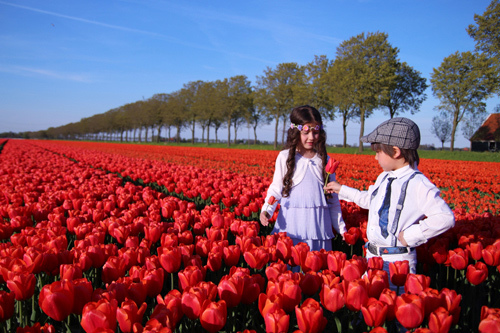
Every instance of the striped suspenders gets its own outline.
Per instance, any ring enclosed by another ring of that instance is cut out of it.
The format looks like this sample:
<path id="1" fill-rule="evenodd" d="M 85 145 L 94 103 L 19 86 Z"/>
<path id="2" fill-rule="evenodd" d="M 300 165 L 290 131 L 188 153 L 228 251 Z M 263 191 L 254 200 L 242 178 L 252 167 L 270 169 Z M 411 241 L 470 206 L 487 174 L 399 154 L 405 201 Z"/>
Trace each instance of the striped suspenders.
<path id="1" fill-rule="evenodd" d="M 397 230 L 398 225 L 402 209 L 404 204 L 408 182 L 412 179 L 418 174 L 423 174 L 417 170 L 402 184 L 401 191 L 398 201 L 394 218 L 390 228 L 389 233 L 392 238 L 392 245 L 395 246 L 397 245 L 397 238 L 395 234 Z M 378 192 L 379 187 L 372 192 L 371 197 L 372 201 Z M 381 183 L 387 178 L 388 174 L 386 174 L 382 180 Z"/>

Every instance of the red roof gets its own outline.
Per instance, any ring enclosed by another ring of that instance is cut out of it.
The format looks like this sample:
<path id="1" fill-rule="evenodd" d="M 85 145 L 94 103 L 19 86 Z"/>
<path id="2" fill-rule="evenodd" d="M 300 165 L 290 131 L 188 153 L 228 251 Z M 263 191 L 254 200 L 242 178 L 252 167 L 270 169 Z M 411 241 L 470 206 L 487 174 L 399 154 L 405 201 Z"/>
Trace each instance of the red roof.
<path id="1" fill-rule="evenodd" d="M 500 141 L 500 113 L 496 113 L 488 115 L 488 117 L 478 130 L 474 134 L 470 140 L 471 141 Z"/>

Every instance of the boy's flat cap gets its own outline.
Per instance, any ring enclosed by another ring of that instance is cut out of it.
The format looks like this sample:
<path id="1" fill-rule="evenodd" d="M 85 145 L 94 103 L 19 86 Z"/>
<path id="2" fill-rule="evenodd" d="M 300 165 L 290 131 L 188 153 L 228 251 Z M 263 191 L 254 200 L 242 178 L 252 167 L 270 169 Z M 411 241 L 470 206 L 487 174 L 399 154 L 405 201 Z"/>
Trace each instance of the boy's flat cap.
<path id="1" fill-rule="evenodd" d="M 399 117 L 397 118 L 393 118 L 386 121 L 377 126 L 378 127 L 368 135 L 361 137 L 361 142 L 374 143 L 380 143 L 398 147 L 404 149 L 417 149 L 420 144 L 420 132 L 417 124 L 407 118 Z"/>

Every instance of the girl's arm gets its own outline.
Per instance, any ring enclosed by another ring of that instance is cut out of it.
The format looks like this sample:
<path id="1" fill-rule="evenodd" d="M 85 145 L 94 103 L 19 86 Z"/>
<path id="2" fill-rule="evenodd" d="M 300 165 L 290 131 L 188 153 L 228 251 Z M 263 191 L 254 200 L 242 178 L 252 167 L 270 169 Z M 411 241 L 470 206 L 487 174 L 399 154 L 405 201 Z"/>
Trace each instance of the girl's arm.
<path id="1" fill-rule="evenodd" d="M 283 183 L 283 179 L 286 172 L 286 167 L 287 151 L 281 151 L 278 156 L 276 160 L 274 173 L 273 180 L 267 191 L 267 192 L 264 204 L 261 209 L 261 222 L 264 226 L 268 224 L 268 220 L 273 214 L 282 196 Z"/>

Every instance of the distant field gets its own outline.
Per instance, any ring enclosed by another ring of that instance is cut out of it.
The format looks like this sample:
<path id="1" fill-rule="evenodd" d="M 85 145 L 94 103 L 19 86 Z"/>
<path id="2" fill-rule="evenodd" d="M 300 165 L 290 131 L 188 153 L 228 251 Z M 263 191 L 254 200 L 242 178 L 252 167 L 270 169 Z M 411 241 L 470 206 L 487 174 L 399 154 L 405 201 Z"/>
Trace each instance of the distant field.
<path id="1" fill-rule="evenodd" d="M 420 150 L 418 151 L 420 158 L 429 159 L 454 160 L 490 162 L 500 162 L 500 153 L 496 152 L 483 152 L 457 151 L 451 152 L 448 150 L 440 151 L 442 150 Z M 189 143 L 170 143 L 166 145 L 178 146 L 199 147 L 222 148 L 228 148 L 226 144 L 221 143 L 217 144 L 214 143 L 207 146 L 205 143 L 197 143 L 193 144 Z M 246 149 L 269 150 L 273 150 L 273 146 L 261 144 L 256 145 L 250 144 L 231 144 L 230 148 Z M 330 153 L 359 154 L 358 147 L 338 148 L 340 147 L 328 147 L 327 150 Z M 365 147 L 362 155 L 374 155 L 374 152 L 369 148 Z M 165 143 L 160 143 L 160 145 L 165 145 Z M 155 143 L 147 143 L 150 144 L 157 144 Z"/>

